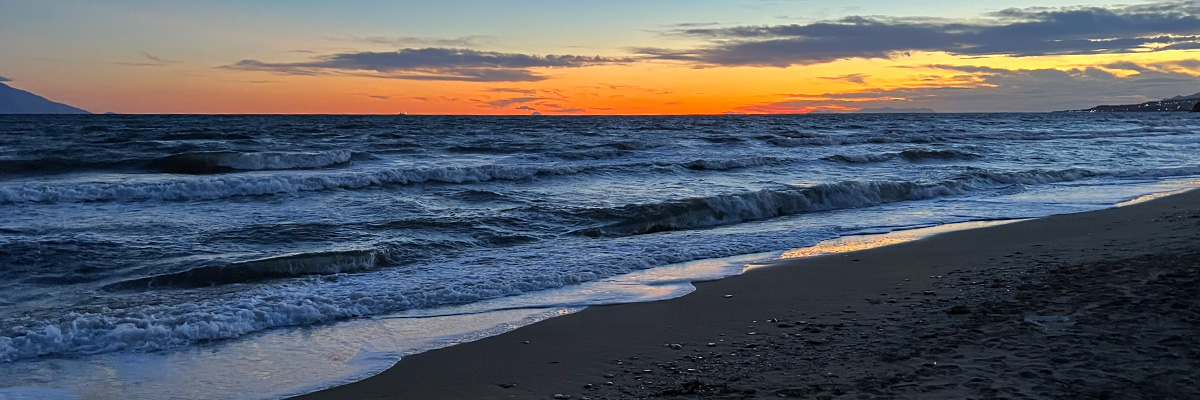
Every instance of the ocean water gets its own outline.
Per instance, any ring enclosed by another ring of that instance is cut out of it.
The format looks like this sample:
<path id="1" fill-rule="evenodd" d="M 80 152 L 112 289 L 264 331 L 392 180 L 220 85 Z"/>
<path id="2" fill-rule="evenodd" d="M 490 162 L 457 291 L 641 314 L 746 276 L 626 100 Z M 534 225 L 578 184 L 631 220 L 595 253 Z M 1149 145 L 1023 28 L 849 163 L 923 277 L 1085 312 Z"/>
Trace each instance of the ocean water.
<path id="1" fill-rule="evenodd" d="M 172 393 L 172 397 L 270 398 L 327 387 L 385 368 L 402 355 L 478 338 L 591 305 L 662 299 L 689 293 L 690 282 L 738 274 L 745 265 L 843 236 L 965 222 L 1028 218 L 1106 208 L 1144 196 L 1200 185 L 1200 116 L 1184 113 L 1094 114 L 1020 114 L 605 117 L 272 116 L 0 116 L 0 398 L 120 398 L 149 393 Z"/>

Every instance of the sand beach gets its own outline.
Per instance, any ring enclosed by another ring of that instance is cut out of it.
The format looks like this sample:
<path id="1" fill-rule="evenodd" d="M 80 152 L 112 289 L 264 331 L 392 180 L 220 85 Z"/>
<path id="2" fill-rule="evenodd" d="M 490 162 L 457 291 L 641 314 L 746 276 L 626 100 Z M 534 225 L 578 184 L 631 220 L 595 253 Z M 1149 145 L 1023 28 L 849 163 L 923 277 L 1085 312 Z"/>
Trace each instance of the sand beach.
<path id="1" fill-rule="evenodd" d="M 696 293 L 660 302 L 595 307 L 486 339 L 406 357 L 390 370 L 364 381 L 311 394 L 302 399 L 367 398 L 412 399 L 520 398 L 535 399 L 569 396 L 574 399 L 697 398 L 1198 398 L 1199 343 L 1194 335 L 1200 319 L 1200 191 L 1193 191 L 1122 207 L 949 233 L 915 241 L 863 251 L 789 260 L 719 281 L 699 283 Z"/>

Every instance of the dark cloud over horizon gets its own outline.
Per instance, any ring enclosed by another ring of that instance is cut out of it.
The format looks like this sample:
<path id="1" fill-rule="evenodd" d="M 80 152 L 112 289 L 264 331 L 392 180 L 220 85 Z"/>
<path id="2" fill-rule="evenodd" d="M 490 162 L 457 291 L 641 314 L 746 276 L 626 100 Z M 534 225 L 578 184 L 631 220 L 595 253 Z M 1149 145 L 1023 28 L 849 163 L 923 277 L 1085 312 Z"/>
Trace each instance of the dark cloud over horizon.
<path id="1" fill-rule="evenodd" d="M 493 82 L 541 81 L 547 78 L 531 70 L 535 68 L 572 68 L 629 62 L 631 60 L 596 56 L 556 55 L 543 56 L 462 49 L 440 48 L 408 48 L 393 52 L 359 52 L 341 53 L 317 57 L 310 61 L 289 63 L 272 63 L 255 60 L 243 60 L 220 68 L 270 72 L 293 75 L 342 74 L 396 79 Z"/>
<path id="2" fill-rule="evenodd" d="M 690 49 L 638 48 L 633 51 L 651 59 L 685 61 L 701 66 L 766 66 L 781 67 L 816 64 L 851 58 L 891 58 L 913 51 L 942 52 L 960 56 L 1033 56 L 1123 53 L 1200 48 L 1200 1 L 1190 0 L 1133 6 L 1011 9 L 995 12 L 974 20 L 954 20 L 933 18 L 851 17 L 802 25 L 742 26 L 719 28 L 693 28 L 675 30 L 673 34 L 706 39 L 710 44 Z"/>

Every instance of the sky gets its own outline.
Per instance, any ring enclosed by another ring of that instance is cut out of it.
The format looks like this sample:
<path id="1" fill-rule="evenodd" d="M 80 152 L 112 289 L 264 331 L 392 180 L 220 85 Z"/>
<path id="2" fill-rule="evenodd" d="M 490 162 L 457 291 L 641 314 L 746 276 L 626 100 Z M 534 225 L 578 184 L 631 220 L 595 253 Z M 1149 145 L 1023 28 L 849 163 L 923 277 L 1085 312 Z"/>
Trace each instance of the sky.
<path id="1" fill-rule="evenodd" d="M 848 112 L 876 108 L 929 108 L 942 112 L 1050 111 L 1139 102 L 1200 92 L 1200 0 L 1102 2 L 1079 0 L 962 1 L 802 0 L 417 1 L 211 0 L 0 0 L 0 82 L 94 112 L 151 113 L 528 114 L 594 115 Z"/>

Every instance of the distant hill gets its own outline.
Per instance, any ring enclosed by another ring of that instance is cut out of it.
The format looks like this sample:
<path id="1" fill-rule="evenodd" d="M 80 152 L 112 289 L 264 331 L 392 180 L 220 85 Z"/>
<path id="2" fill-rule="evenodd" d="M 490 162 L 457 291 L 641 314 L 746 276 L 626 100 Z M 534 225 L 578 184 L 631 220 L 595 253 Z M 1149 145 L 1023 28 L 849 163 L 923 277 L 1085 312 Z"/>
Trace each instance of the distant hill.
<path id="1" fill-rule="evenodd" d="M 1189 100 L 1200 100 L 1200 93 L 1189 95 L 1185 95 L 1177 96 L 1165 99 L 1162 101 L 1166 101 Z"/>
<path id="2" fill-rule="evenodd" d="M 32 93 L 22 90 L 13 88 L 3 83 L 0 83 L 0 114 L 91 114 L 87 111 L 60 103 L 54 102 Z"/>
<path id="3" fill-rule="evenodd" d="M 885 107 L 881 108 L 863 108 L 855 113 L 936 113 L 935 110 L 928 108 L 900 108 Z"/>
<path id="4" fill-rule="evenodd" d="M 1129 105 L 1102 105 L 1087 109 L 1078 111 L 1085 112 L 1168 112 L 1179 111 L 1183 112 L 1192 111 L 1200 101 L 1200 93 L 1195 93 L 1197 94 L 1177 96 L 1161 100 Z"/>

